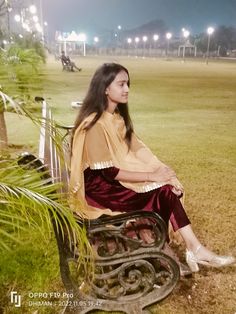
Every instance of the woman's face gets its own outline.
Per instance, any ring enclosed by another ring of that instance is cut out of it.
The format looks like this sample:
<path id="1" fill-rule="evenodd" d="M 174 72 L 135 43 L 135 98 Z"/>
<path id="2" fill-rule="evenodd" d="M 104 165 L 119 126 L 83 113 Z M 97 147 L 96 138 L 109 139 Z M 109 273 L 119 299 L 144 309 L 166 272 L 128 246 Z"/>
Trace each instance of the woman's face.
<path id="1" fill-rule="evenodd" d="M 124 71 L 123 70 L 117 74 L 115 78 L 112 82 L 107 88 L 105 92 L 106 96 L 107 94 L 108 103 L 108 107 L 116 105 L 120 103 L 124 103 L 124 104 L 128 102 L 128 94 L 129 90 L 128 83 L 129 79 L 128 74 Z"/>

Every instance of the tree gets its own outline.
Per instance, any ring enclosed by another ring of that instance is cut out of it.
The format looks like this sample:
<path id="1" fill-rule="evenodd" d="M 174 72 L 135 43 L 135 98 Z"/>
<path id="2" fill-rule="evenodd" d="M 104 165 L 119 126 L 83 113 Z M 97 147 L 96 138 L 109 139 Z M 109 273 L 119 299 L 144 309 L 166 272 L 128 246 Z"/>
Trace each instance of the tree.
<path id="1" fill-rule="evenodd" d="M 1 0 L 0 3 L 0 17 L 5 15 L 6 14 L 7 6 L 7 2 L 5 0 Z"/>
<path id="2" fill-rule="evenodd" d="M 234 27 L 227 27 L 222 25 L 217 28 L 214 35 L 214 40 L 216 44 L 219 48 L 219 52 L 221 56 L 226 56 L 228 51 L 235 49 L 236 49 L 236 28 Z"/>
<path id="3" fill-rule="evenodd" d="M 211 35 L 210 48 L 211 49 L 208 50 L 218 52 L 219 50 L 219 55 L 222 56 L 226 56 L 228 50 L 236 49 L 236 28 L 231 26 L 227 27 L 222 25 L 215 29 L 214 33 Z M 207 49 L 207 45 L 208 37 L 207 33 L 202 33 L 197 36 L 196 35 L 195 43 L 199 51 L 203 53 L 205 53 Z"/>
<path id="4" fill-rule="evenodd" d="M 0 91 L 5 91 L 5 92 L 13 94 L 29 99 L 31 90 L 30 87 L 33 83 L 39 83 L 39 78 L 38 73 L 40 65 L 43 60 L 41 56 L 37 53 L 35 49 L 23 49 L 17 45 L 13 45 L 15 46 L 11 46 L 6 50 L 0 50 L 0 70 L 1 82 Z M 2 150 L 7 147 L 7 132 L 4 114 L 5 110 L 7 110 L 9 103 L 9 99 L 5 99 L 5 101 L 3 97 L 0 97 L 0 149 Z M 0 96 L 4 95 L 1 92 Z"/>
<path id="5" fill-rule="evenodd" d="M 5 17 L 7 13 L 8 15 L 8 1 L 6 0 L 0 0 L 0 39 L 2 39 L 4 35 L 4 15 Z M 1 22 L 2 20 L 2 24 Z"/>

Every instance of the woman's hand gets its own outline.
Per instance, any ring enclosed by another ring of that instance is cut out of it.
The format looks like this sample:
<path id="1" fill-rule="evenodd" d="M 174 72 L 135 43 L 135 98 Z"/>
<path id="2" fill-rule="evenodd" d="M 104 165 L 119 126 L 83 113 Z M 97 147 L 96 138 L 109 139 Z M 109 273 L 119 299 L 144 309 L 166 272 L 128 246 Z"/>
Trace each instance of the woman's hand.
<path id="1" fill-rule="evenodd" d="M 167 166 L 164 166 L 159 169 L 149 174 L 149 180 L 152 181 L 163 182 L 167 182 L 172 185 L 173 185 L 172 192 L 178 196 L 179 197 L 183 194 L 184 190 L 183 186 L 182 185 L 178 180 L 175 173 L 172 169 Z"/>
<path id="2" fill-rule="evenodd" d="M 159 182 L 166 182 L 170 181 L 175 178 L 176 178 L 176 174 L 175 173 L 172 169 L 167 166 L 164 166 L 156 170 L 151 173 L 150 172 L 148 177 L 150 181 Z"/>
<path id="3" fill-rule="evenodd" d="M 178 188 L 174 186 L 172 189 L 172 192 L 178 196 L 179 196 L 179 197 L 183 194 L 184 190 L 181 186 L 181 189 L 179 186 Z"/>

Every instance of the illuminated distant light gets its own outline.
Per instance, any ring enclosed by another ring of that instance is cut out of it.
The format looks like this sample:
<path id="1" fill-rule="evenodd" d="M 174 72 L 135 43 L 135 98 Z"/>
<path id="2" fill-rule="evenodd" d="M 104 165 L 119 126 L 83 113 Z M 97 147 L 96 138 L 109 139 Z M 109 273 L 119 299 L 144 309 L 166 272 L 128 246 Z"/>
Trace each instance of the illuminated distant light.
<path id="1" fill-rule="evenodd" d="M 188 38 L 190 34 L 190 33 L 188 30 L 184 30 L 183 32 L 183 36 L 186 38 Z"/>
<path id="2" fill-rule="evenodd" d="M 27 31 L 30 32 L 30 28 L 28 24 L 26 23 L 22 23 L 22 27 Z"/>
<path id="3" fill-rule="evenodd" d="M 20 22 L 21 20 L 20 14 L 19 16 L 18 14 L 14 16 L 14 18 L 16 22 Z"/>
<path id="4" fill-rule="evenodd" d="M 143 36 L 142 39 L 145 43 L 146 42 L 148 38 L 147 36 Z"/>
<path id="5" fill-rule="evenodd" d="M 48 24 L 45 20 L 44 25 L 47 26 L 48 26 Z"/>
<path id="6" fill-rule="evenodd" d="M 120 31 L 122 29 L 121 25 L 118 25 L 117 29 L 118 28 Z"/>
<path id="7" fill-rule="evenodd" d="M 27 24 L 23 22 L 22 25 L 23 28 L 26 29 L 27 29 L 28 25 Z"/>
<path id="8" fill-rule="evenodd" d="M 31 5 L 29 8 L 30 13 L 35 14 L 37 11 L 37 9 L 35 5 Z"/>
<path id="9" fill-rule="evenodd" d="M 186 31 L 185 30 L 185 28 L 182 28 L 182 32 Z"/>
<path id="10" fill-rule="evenodd" d="M 35 26 L 36 30 L 41 33 L 42 32 L 42 28 L 40 24 L 38 23 L 36 23 Z"/>
<path id="11" fill-rule="evenodd" d="M 116 32 L 114 35 L 116 38 L 118 36 Z"/>
<path id="12" fill-rule="evenodd" d="M 156 34 L 153 35 L 153 40 L 156 41 L 159 39 L 159 36 Z"/>
<path id="13" fill-rule="evenodd" d="M 212 27 L 208 27 L 207 31 L 208 35 L 210 35 L 214 32 L 214 28 Z"/>
<path id="14" fill-rule="evenodd" d="M 18 37 L 23 38 L 23 35 L 21 34 L 18 35 L 20 36 Z"/>
<path id="15" fill-rule="evenodd" d="M 94 42 L 97 42 L 95 43 L 99 42 L 99 38 L 98 37 L 94 37 Z"/>
<path id="16" fill-rule="evenodd" d="M 140 40 L 140 38 L 139 37 L 135 37 L 135 41 L 137 44 Z"/>
<path id="17" fill-rule="evenodd" d="M 32 18 L 35 23 L 37 23 L 39 20 L 38 16 L 34 15 Z"/>
<path id="18" fill-rule="evenodd" d="M 3 40 L 3 44 L 6 45 L 8 42 L 5 40 Z"/>
<path id="19" fill-rule="evenodd" d="M 166 35 L 166 37 L 169 41 L 170 38 L 171 40 L 172 34 L 168 32 Z"/>
<path id="20" fill-rule="evenodd" d="M 130 45 L 132 43 L 132 39 L 130 38 L 128 38 L 127 41 Z"/>

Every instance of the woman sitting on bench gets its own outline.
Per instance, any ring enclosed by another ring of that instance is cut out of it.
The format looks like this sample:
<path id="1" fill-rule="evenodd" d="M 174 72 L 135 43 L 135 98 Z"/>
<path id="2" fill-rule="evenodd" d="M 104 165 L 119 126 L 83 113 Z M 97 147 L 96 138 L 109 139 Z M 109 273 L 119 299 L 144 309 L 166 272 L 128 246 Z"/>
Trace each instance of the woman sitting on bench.
<path id="1" fill-rule="evenodd" d="M 71 190 L 71 205 L 74 211 L 91 219 L 97 218 L 104 214 L 113 215 L 119 212 L 127 212 L 139 210 L 153 211 L 159 214 L 167 225 L 170 220 L 174 230 L 179 232 L 186 245 L 186 262 L 194 273 L 199 270 L 198 264 L 216 267 L 226 266 L 235 262 L 235 258 L 230 256 L 218 256 L 201 244 L 193 231 L 189 220 L 180 200 L 183 193 L 183 188 L 174 171 L 157 159 L 142 141 L 134 133 L 132 122 L 128 112 L 128 98 L 130 82 L 128 70 L 120 64 L 109 63 L 101 66 L 95 73 L 91 81 L 89 89 L 81 108 L 75 124 L 72 143 L 71 176 L 70 186 Z"/>

